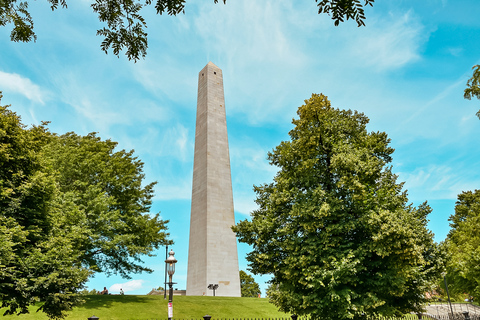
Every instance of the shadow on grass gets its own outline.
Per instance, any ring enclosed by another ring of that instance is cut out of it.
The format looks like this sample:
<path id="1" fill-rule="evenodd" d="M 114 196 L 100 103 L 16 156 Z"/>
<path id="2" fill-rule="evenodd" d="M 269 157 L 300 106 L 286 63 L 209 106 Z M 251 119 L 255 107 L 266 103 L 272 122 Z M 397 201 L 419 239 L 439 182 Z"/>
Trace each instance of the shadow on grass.
<path id="1" fill-rule="evenodd" d="M 125 295 L 124 295 L 89 295 L 84 297 L 85 303 L 79 306 L 80 308 L 87 309 L 110 308 L 113 304 L 124 303 L 133 303 L 137 304 L 146 303 L 150 303 L 152 299 L 150 296 Z"/>

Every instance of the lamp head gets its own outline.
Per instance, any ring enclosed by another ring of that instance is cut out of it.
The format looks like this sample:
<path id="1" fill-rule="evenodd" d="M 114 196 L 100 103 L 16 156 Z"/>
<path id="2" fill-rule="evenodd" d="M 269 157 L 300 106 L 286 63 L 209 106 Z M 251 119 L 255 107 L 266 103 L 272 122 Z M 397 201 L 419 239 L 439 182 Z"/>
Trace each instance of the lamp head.
<path id="1" fill-rule="evenodd" d="M 177 261 L 174 256 L 174 252 L 172 249 L 169 253 L 169 257 L 165 260 L 165 262 L 167 265 L 167 272 L 169 276 L 172 276 L 175 272 L 175 265 L 177 262 Z"/>

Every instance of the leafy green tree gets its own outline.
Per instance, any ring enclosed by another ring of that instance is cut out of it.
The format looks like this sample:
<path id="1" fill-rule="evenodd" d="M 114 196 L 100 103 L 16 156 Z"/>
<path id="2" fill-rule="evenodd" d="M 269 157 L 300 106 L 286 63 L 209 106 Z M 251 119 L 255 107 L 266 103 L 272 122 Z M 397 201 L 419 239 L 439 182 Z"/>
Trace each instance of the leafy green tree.
<path id="1" fill-rule="evenodd" d="M 278 294 L 278 286 L 271 283 L 270 282 L 266 290 L 266 296 L 269 298 L 273 297 Z"/>
<path id="2" fill-rule="evenodd" d="M 158 214 L 150 216 L 149 212 L 154 194 L 154 183 L 141 186 L 144 179 L 143 163 L 133 155 L 133 151 L 114 151 L 117 143 L 110 140 L 103 141 L 93 133 L 81 137 L 72 132 L 59 136 L 53 136 L 50 142 L 42 149 L 44 157 L 55 170 L 55 178 L 61 195 L 58 199 L 61 205 L 69 207 L 62 219 L 65 228 L 69 228 L 78 235 L 76 245 L 82 254 L 81 259 L 83 264 L 94 271 L 119 274 L 123 277 L 129 278 L 129 274 L 152 270 L 142 266 L 141 256 L 150 254 L 156 248 L 169 243 L 166 238 L 166 221 L 162 221 Z"/>
<path id="3" fill-rule="evenodd" d="M 143 163 L 133 156 L 133 152 L 114 151 L 116 144 L 110 140 L 104 141 L 92 134 L 83 137 L 70 133 L 59 136 L 49 132 L 45 123 L 28 129 L 21 123 L 20 117 L 3 105 L 0 109 L 0 298 L 6 314 L 28 313 L 28 306 L 38 301 L 42 302 L 40 309 L 51 318 L 63 318 L 67 310 L 81 301 L 79 294 L 88 278 L 94 272 L 116 273 L 128 278 L 131 272 L 152 271 L 141 265 L 141 256 L 147 255 L 160 246 L 168 243 L 165 223 L 156 215 L 148 215 L 153 195 L 153 184 L 142 186 L 144 175 L 142 171 Z"/>
<path id="4" fill-rule="evenodd" d="M 152 0 L 139 1 L 131 0 L 96 0 L 90 5 L 101 22 L 107 25 L 97 31 L 97 35 L 104 37 L 100 47 L 106 54 L 110 48 L 117 57 L 122 50 L 126 50 L 127 59 L 136 61 L 145 56 L 148 45 L 146 29 L 148 24 L 140 13 L 144 7 L 152 5 Z M 13 28 L 11 34 L 11 40 L 24 42 L 35 41 L 37 37 L 33 29 L 33 20 L 28 10 L 28 1 L 10 0 L 0 0 L 0 27 L 13 23 Z M 352 19 L 356 21 L 359 26 L 365 25 L 364 7 L 368 5 L 373 6 L 374 0 L 316 0 L 318 8 L 318 13 L 325 13 L 331 15 L 336 25 L 345 20 Z M 165 13 L 176 16 L 177 14 L 184 13 L 186 0 L 156 0 L 155 5 L 156 13 L 161 15 Z M 52 10 L 56 10 L 60 6 L 66 8 L 67 4 L 66 0 L 47 0 Z M 219 0 L 213 0 L 215 4 Z"/>
<path id="5" fill-rule="evenodd" d="M 473 73 L 472 77 L 468 80 L 467 85 L 467 87 L 464 92 L 464 98 L 470 100 L 473 96 L 480 100 L 480 65 L 475 65 L 472 69 L 474 70 Z M 480 109 L 476 114 L 479 118 L 480 120 Z"/>
<path id="6" fill-rule="evenodd" d="M 240 270 L 239 274 L 240 274 L 241 296 L 244 297 L 258 297 L 258 295 L 262 293 L 261 292 L 259 285 L 255 281 L 253 277 L 242 270 Z"/>
<path id="7" fill-rule="evenodd" d="M 240 242 L 251 244 L 254 249 L 246 256 L 253 274 L 272 274 L 270 299 L 281 311 L 310 316 L 315 319 L 345 319 L 358 318 L 364 315 L 392 315 L 421 310 L 425 294 L 439 275 L 441 253 L 433 241 L 433 234 L 427 230 L 427 215 L 432 211 L 426 202 L 417 208 L 407 204 L 407 196 L 389 165 L 394 149 L 389 146 L 390 140 L 384 132 L 366 132 L 368 118 L 360 112 L 333 108 L 326 96 L 313 94 L 297 112 L 299 118 L 293 120 L 294 128 L 289 133 L 291 140 L 281 142 L 268 156 L 270 163 L 280 168 L 273 182 L 254 187 L 258 209 L 252 212 L 251 221 L 243 220 L 233 227 Z"/>
<path id="8" fill-rule="evenodd" d="M 0 298 L 6 314 L 21 313 L 28 312 L 27 307 L 38 299 L 44 303 L 40 308 L 52 318 L 62 317 L 64 312 L 80 301 L 75 293 L 86 281 L 90 273 L 80 262 L 78 252 L 74 247 L 73 236 L 57 224 L 56 217 L 59 211 L 51 204 L 57 192 L 52 172 L 40 155 L 42 148 L 49 139 L 44 126 L 33 127 L 27 130 L 21 123 L 19 117 L 6 106 L 0 106 Z"/>
<path id="9" fill-rule="evenodd" d="M 89 289 L 85 289 L 80 292 L 81 295 L 98 295 L 99 293 L 96 289 L 88 290 Z"/>
<path id="10" fill-rule="evenodd" d="M 480 190 L 462 192 L 458 197 L 455 208 L 455 214 L 449 218 L 451 229 L 447 236 L 446 243 L 449 256 L 447 263 L 447 273 L 449 280 L 449 286 L 455 293 L 467 293 L 473 296 L 477 301 L 480 300 Z"/>

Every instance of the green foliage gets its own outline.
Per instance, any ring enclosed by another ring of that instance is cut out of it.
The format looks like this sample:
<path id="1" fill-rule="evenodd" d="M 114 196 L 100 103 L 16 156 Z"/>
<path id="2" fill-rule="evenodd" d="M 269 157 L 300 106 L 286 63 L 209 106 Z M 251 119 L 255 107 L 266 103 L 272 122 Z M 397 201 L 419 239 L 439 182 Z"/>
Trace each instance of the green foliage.
<path id="1" fill-rule="evenodd" d="M 261 293 L 258 283 L 256 283 L 253 277 L 242 270 L 240 270 L 239 274 L 240 274 L 241 296 L 244 297 L 258 297 Z"/>
<path id="2" fill-rule="evenodd" d="M 77 234 L 77 248 L 82 252 L 81 261 L 92 270 L 119 274 L 123 277 L 129 278 L 128 274 L 151 270 L 141 265 L 141 256 L 149 254 L 160 246 L 169 243 L 164 232 L 166 222 L 161 220 L 158 214 L 152 216 L 148 214 L 152 202 L 154 182 L 143 186 L 143 163 L 133 156 L 133 150 L 127 152 L 123 150 L 114 152 L 117 143 L 110 140 L 103 141 L 93 133 L 86 136 L 79 136 L 72 132 L 59 136 L 53 136 L 50 143 L 43 148 L 43 154 L 55 171 L 55 177 L 61 194 L 56 203 L 64 213 L 60 219 L 66 229 Z"/>
<path id="3" fill-rule="evenodd" d="M 136 61 L 146 56 L 148 45 L 147 34 L 146 30 L 147 26 L 146 21 L 140 13 L 143 8 L 152 5 L 152 0 L 137 1 L 133 0 L 95 0 L 91 5 L 93 11 L 97 14 L 100 21 L 107 26 L 97 30 L 97 35 L 104 37 L 100 49 L 106 53 L 111 49 L 114 55 L 118 56 L 123 49 L 128 59 Z M 0 0 L 0 27 L 13 23 L 13 27 L 10 40 L 26 42 L 35 41 L 37 37 L 33 29 L 33 21 L 28 11 L 28 0 L 17 2 L 20 0 Z M 331 15 L 336 26 L 345 20 L 352 19 L 356 21 L 359 26 L 365 25 L 364 7 L 368 5 L 373 6 L 374 0 L 315 0 L 318 4 L 318 14 L 325 13 Z M 158 15 L 166 14 L 175 16 L 184 12 L 186 0 L 156 0 L 154 7 Z M 56 10 L 59 6 L 67 8 L 66 0 L 47 0 L 52 10 Z M 219 0 L 213 0 L 215 4 Z M 227 0 L 223 0 L 224 5 Z"/>
<path id="4" fill-rule="evenodd" d="M 85 296 L 90 295 L 96 295 L 100 293 L 95 289 L 90 290 L 86 289 L 85 289 L 81 291 L 80 294 Z"/>
<path id="5" fill-rule="evenodd" d="M 297 112 L 299 119 L 292 120 L 295 127 L 289 133 L 291 141 L 284 141 L 267 155 L 270 163 L 280 168 L 273 182 L 254 187 L 259 208 L 253 212 L 251 221 L 243 220 L 233 228 L 240 241 L 252 245 L 254 250 L 247 255 L 250 269 L 256 274 L 272 274 L 271 287 L 268 293 L 271 301 L 283 311 L 300 315 L 309 315 L 315 319 L 341 319 L 356 318 L 362 315 L 396 315 L 419 310 L 425 299 L 423 295 L 439 276 L 441 253 L 433 241 L 433 234 L 427 230 L 427 215 L 432 211 L 426 202 L 417 208 L 407 204 L 407 196 L 388 165 L 394 151 L 386 134 L 382 132 L 366 133 L 368 118 L 361 113 L 332 108 L 326 96 L 313 94 Z"/>
<path id="6" fill-rule="evenodd" d="M 2 0 L 0 3 L 0 26 L 4 26 L 7 24 L 13 23 L 14 27 L 12 30 L 10 35 L 11 41 L 20 42 L 18 41 L 26 42 L 35 41 L 37 38 L 33 30 L 33 21 L 31 16 L 28 11 L 28 2 L 24 1 L 17 4 L 17 0 Z"/>
<path id="7" fill-rule="evenodd" d="M 19 117 L 6 106 L 0 107 L 0 298 L 6 314 L 28 313 L 28 306 L 38 301 L 42 302 L 40 307 L 50 318 L 63 318 L 67 310 L 81 301 L 79 293 L 94 270 L 120 274 L 128 278 L 128 274 L 134 272 L 151 271 L 141 265 L 141 255 L 148 255 L 161 245 L 168 243 L 165 222 L 157 215 L 151 217 L 148 213 L 153 195 L 153 184 L 142 186 L 144 176 L 142 171 L 143 163 L 133 156 L 133 151 L 113 151 L 117 143 L 109 141 L 102 141 L 92 133 L 84 137 L 70 133 L 60 136 L 50 133 L 45 124 L 26 129 Z"/>
<path id="8" fill-rule="evenodd" d="M 480 100 L 480 65 L 476 65 L 472 68 L 474 71 L 472 76 L 473 77 L 469 79 L 467 83 L 467 87 L 464 92 L 464 98 L 470 100 L 473 96 Z M 476 114 L 479 118 L 480 120 L 480 109 Z"/>
<path id="9" fill-rule="evenodd" d="M 56 217 L 57 213 L 51 204 L 57 193 L 52 171 L 41 156 L 41 150 L 48 141 L 49 135 L 42 126 L 25 129 L 17 115 L 5 106 L 0 106 L 0 298 L 6 314 L 27 313 L 27 306 L 38 300 L 43 302 L 40 308 L 52 318 L 60 318 L 64 316 L 64 312 L 80 301 L 76 293 L 86 281 L 90 272 L 80 264 L 78 252 L 74 247 L 74 236 L 58 225 Z"/>
<path id="10" fill-rule="evenodd" d="M 365 26 L 364 20 L 365 20 L 364 8 L 368 5 L 373 6 L 374 0 L 315 0 L 315 2 L 318 2 L 318 13 L 324 13 L 331 14 L 332 18 L 334 21 L 335 26 L 338 26 L 340 22 L 344 22 L 346 20 L 351 19 L 356 21 L 359 27 L 361 26 Z"/>
<path id="11" fill-rule="evenodd" d="M 476 301 L 480 300 L 480 190 L 462 192 L 458 197 L 455 209 L 455 214 L 449 218 L 451 229 L 447 237 L 446 243 L 449 256 L 447 264 L 447 272 L 449 287 L 455 293 L 466 293 L 472 295 Z"/>

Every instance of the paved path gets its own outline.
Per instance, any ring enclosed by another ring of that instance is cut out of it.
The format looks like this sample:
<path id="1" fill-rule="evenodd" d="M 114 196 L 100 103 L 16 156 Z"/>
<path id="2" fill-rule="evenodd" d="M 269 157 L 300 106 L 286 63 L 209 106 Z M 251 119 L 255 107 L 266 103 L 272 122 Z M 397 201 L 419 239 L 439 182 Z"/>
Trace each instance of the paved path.
<path id="1" fill-rule="evenodd" d="M 434 316 L 448 316 L 451 314 L 451 310 L 449 304 L 431 304 L 427 306 L 427 313 Z M 476 315 L 480 316 L 480 307 L 475 305 L 470 304 L 466 304 L 452 303 L 453 314 L 459 314 L 461 315 L 463 311 L 468 311 L 470 315 Z"/>

